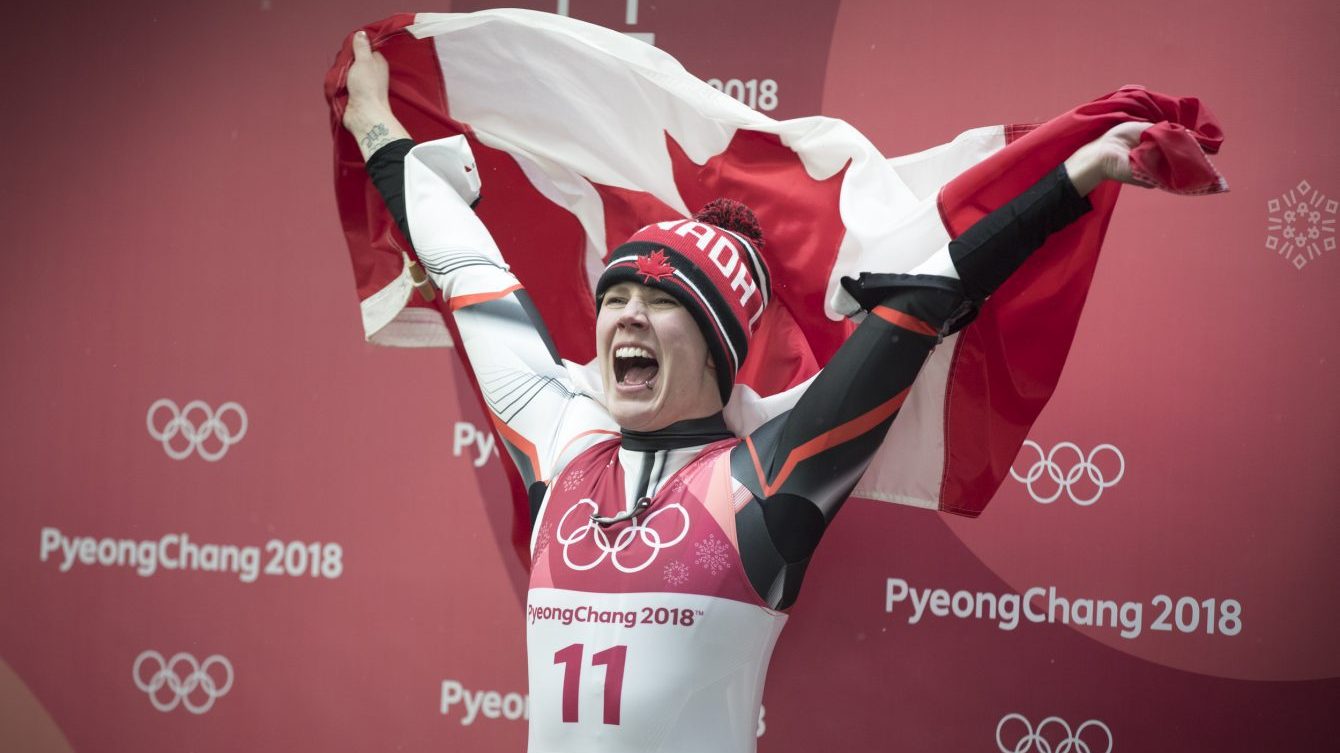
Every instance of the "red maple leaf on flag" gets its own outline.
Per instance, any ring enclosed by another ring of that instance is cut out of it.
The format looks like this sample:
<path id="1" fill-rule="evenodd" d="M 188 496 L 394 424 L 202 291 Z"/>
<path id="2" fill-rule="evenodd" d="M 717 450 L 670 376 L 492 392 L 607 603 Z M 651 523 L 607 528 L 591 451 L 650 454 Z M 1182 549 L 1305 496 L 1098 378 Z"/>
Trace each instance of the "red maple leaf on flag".
<path id="1" fill-rule="evenodd" d="M 664 250 L 659 250 L 647 255 L 638 256 L 636 260 L 637 274 L 641 275 L 646 283 L 659 280 L 672 275 L 675 271 L 674 267 L 669 264 Z"/>

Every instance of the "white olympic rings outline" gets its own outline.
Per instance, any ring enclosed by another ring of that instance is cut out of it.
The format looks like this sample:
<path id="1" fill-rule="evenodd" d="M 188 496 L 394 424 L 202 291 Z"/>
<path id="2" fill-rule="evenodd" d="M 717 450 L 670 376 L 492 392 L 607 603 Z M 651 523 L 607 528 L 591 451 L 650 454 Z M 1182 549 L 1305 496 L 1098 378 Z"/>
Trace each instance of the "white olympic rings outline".
<path id="1" fill-rule="evenodd" d="M 1031 448 L 1038 453 L 1038 459 L 1022 477 L 1011 466 L 1010 475 L 1016 480 L 1027 485 L 1030 495 L 1037 503 L 1050 504 L 1065 492 L 1075 504 L 1086 507 L 1095 503 L 1106 489 L 1118 483 L 1124 475 L 1126 468 L 1125 457 L 1116 446 L 1106 443 L 1097 445 L 1087 455 L 1073 442 L 1061 442 L 1044 455 L 1041 446 L 1032 440 L 1026 440 L 1022 446 Z M 1119 468 L 1114 478 L 1107 480 L 1102 471 L 1094 464 L 1094 459 L 1105 449 L 1115 455 L 1119 463 Z M 1075 495 L 1073 484 L 1086 475 L 1097 488 L 1091 497 L 1081 498 Z M 1072 450 L 1078 459 L 1075 464 L 1068 472 L 1062 473 L 1060 465 L 1054 460 L 1060 450 Z M 1056 491 L 1049 496 L 1043 497 L 1034 489 L 1034 483 L 1045 474 L 1058 485 Z"/>
<path id="2" fill-rule="evenodd" d="M 996 737 L 998 748 L 1001 753 L 1112 753 L 1114 742 L 1111 731 L 1102 721 L 1091 719 L 1081 724 L 1072 732 L 1069 724 L 1059 717 L 1051 715 L 1040 722 L 1035 730 L 1027 719 L 1022 714 L 1012 713 L 1001 718 L 996 729 Z M 1026 731 L 1013 748 L 1007 748 L 1001 737 L 1003 728 L 1010 720 L 1017 720 L 1023 724 Z M 1091 726 L 1100 729 L 1107 739 L 1107 746 L 1105 750 L 1100 751 L 1081 739 L 1086 729 Z M 1043 730 L 1052 724 L 1059 724 L 1064 732 L 1065 737 L 1052 748 L 1052 742 L 1043 737 Z"/>
<path id="3" fill-rule="evenodd" d="M 216 412 L 203 400 L 193 400 L 180 410 L 172 400 L 162 397 L 149 407 L 146 417 L 146 424 L 151 438 L 161 442 L 166 454 L 174 460 L 182 460 L 195 451 L 206 461 L 215 462 L 224 456 L 229 448 L 241 440 L 247 432 L 248 422 L 246 412 L 238 403 L 231 401 L 223 403 Z M 223 421 L 224 415 L 230 411 L 238 415 L 239 427 L 235 435 Z M 161 429 L 155 426 L 155 419 L 163 409 L 169 410 L 170 418 Z M 205 446 L 205 440 L 212 435 L 218 439 L 220 446 L 217 450 L 208 450 Z M 179 433 L 187 442 L 185 449 L 174 449 L 171 442 Z M 197 410 L 203 412 L 205 418 L 197 425 L 191 420 L 190 414 Z"/>
<path id="4" fill-rule="evenodd" d="M 146 650 L 137 657 L 132 668 L 132 675 L 137 688 L 147 693 L 153 706 L 162 712 L 170 712 L 180 704 L 193 714 L 202 714 L 211 709 L 217 699 L 228 693 L 233 684 L 234 674 L 232 666 L 228 659 L 218 654 L 210 656 L 200 663 L 189 653 L 179 652 L 166 661 L 158 651 Z M 141 666 L 151 659 L 159 665 L 159 669 L 146 681 L 141 677 Z M 227 678 L 220 687 L 209 673 L 211 666 L 216 665 L 222 666 Z M 205 693 L 206 700 L 198 704 L 192 701 L 190 696 L 198 689 Z M 158 691 L 165 686 L 172 694 L 170 701 L 159 701 Z M 190 670 L 184 677 L 178 674 L 177 664 L 185 662 Z"/>
<path id="5" fill-rule="evenodd" d="M 576 502 L 561 518 L 555 530 L 555 540 L 562 544 L 564 561 L 571 569 L 579 571 L 591 570 L 602 562 L 608 555 L 615 568 L 624 573 L 636 573 L 651 565 L 661 550 L 674 546 L 684 539 L 689 529 L 689 514 L 679 503 L 671 503 L 640 520 L 635 516 L 628 527 L 619 532 L 612 545 L 604 528 L 589 517 L 598 513 L 598 505 L 588 497 Z M 655 518 L 671 511 L 679 512 L 683 528 L 672 540 L 663 542 L 659 531 L 650 527 Z M 589 534 L 601 554 L 589 564 L 581 565 L 574 564 L 568 555 L 570 546 L 585 539 Z M 652 551 L 646 562 L 627 568 L 619 559 L 620 553 L 627 549 L 635 538 L 640 538 Z M 586 525 L 568 534 L 564 534 L 564 525 L 570 515 L 583 506 L 590 507 Z"/>

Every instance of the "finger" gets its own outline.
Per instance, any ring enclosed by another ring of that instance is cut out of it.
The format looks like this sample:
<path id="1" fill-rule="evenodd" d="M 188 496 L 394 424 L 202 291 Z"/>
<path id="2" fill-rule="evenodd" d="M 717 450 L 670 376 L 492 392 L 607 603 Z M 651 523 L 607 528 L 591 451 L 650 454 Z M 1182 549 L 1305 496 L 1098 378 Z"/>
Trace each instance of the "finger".
<path id="1" fill-rule="evenodd" d="M 1148 179 L 1146 175 L 1139 173 L 1135 170 L 1135 163 L 1128 158 L 1125 168 L 1123 176 L 1119 178 L 1120 182 L 1142 188 L 1156 188 L 1157 184 Z"/>
<path id="2" fill-rule="evenodd" d="M 370 57 L 372 53 L 369 40 L 365 31 L 359 31 L 354 34 L 352 45 L 355 61 L 362 61 Z"/>
<path id="3" fill-rule="evenodd" d="M 1157 187 L 1156 183 L 1150 181 L 1132 174 L 1129 178 L 1127 182 L 1138 187 L 1148 189 Z"/>
<path id="4" fill-rule="evenodd" d="M 1153 126 L 1153 123 L 1132 121 L 1128 121 L 1119 124 L 1108 131 L 1111 136 L 1118 138 L 1129 145 L 1133 145 L 1139 142 L 1142 133 L 1149 128 Z"/>
<path id="5" fill-rule="evenodd" d="M 1139 140 L 1143 132 L 1154 126 L 1154 123 L 1144 122 L 1133 122 L 1130 130 L 1132 137 L 1135 141 Z"/>

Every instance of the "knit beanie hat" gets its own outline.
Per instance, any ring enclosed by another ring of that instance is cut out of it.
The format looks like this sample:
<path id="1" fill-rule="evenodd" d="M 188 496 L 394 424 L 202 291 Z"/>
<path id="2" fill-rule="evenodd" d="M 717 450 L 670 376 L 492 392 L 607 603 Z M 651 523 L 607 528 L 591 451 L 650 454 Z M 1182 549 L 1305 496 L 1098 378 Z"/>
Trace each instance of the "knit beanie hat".
<path id="1" fill-rule="evenodd" d="M 635 282 L 671 293 L 692 315 L 702 332 L 714 361 L 723 405 L 728 401 L 736 375 L 747 353 L 750 338 L 771 296 L 769 273 L 759 251 L 764 241 L 755 214 L 743 203 L 719 198 L 703 208 L 691 220 L 681 219 L 657 223 L 640 229 L 611 253 L 611 260 L 596 285 L 597 310 L 608 287 L 623 282 Z"/>

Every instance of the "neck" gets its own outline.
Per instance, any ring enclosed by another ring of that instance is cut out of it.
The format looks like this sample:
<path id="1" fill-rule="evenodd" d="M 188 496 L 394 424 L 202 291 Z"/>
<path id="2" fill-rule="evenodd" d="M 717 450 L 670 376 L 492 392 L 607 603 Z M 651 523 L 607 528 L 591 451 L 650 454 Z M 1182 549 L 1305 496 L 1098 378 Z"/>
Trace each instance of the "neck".
<path id="1" fill-rule="evenodd" d="M 727 427 L 722 413 L 718 412 L 708 416 L 678 421 L 660 429 L 645 432 L 626 429 L 622 429 L 621 447 L 636 451 L 654 451 L 667 450 L 706 444 L 735 437 Z"/>

